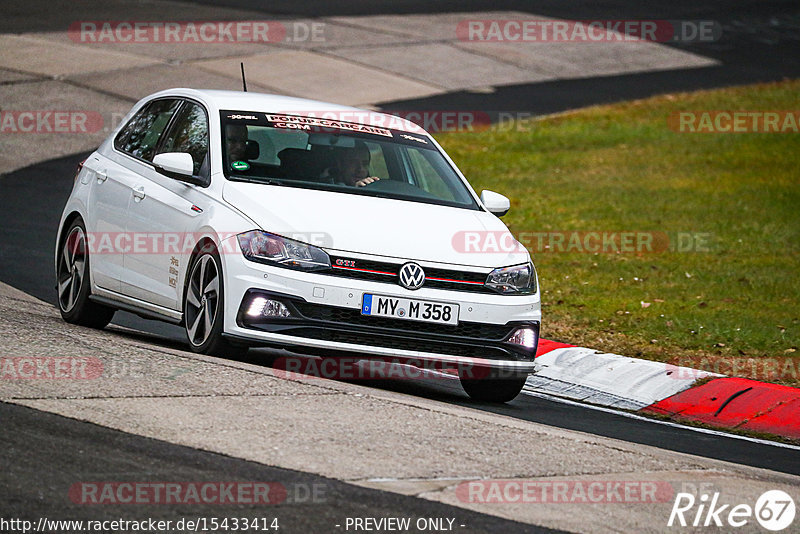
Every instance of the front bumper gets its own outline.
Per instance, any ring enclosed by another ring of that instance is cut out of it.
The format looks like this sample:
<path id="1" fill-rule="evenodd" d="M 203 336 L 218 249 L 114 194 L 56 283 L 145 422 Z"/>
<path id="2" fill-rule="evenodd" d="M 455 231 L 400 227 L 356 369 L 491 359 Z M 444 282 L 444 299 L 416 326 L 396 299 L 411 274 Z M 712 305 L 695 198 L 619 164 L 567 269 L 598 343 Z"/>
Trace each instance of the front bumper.
<path id="1" fill-rule="evenodd" d="M 525 326 L 535 330 L 537 345 L 541 314 L 539 295 L 511 296 L 471 293 L 429 288 L 411 291 L 397 285 L 371 281 L 346 279 L 320 274 L 300 272 L 254 263 L 234 254 L 226 255 L 226 305 L 225 332 L 228 337 L 252 346 L 270 346 L 323 355 L 351 355 L 491 368 L 526 373 L 533 372 L 536 347 L 526 348 L 507 341 L 517 328 Z M 460 308 L 459 324 L 454 326 L 423 322 L 361 315 L 361 299 L 365 293 L 457 303 Z M 250 318 L 245 312 L 255 295 L 281 301 L 292 314 L 287 318 Z"/>

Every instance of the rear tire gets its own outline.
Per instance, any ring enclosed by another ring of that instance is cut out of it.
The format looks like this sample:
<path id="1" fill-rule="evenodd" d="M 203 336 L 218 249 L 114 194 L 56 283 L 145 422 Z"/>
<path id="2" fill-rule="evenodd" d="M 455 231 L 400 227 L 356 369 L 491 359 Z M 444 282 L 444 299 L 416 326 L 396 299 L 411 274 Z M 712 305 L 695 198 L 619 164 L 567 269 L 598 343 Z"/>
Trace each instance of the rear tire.
<path id="1" fill-rule="evenodd" d="M 459 376 L 462 387 L 472 400 L 496 403 L 503 403 L 511 401 L 518 396 L 526 382 L 528 374 L 511 374 L 494 370 L 488 370 L 484 373 L 476 373 L 474 369 L 467 372 L 460 371 Z"/>
<path id="2" fill-rule="evenodd" d="M 220 258 L 215 246 L 205 246 L 193 259 L 189 267 L 189 275 L 184 293 L 184 324 L 191 351 L 198 353 L 235 358 L 239 358 L 247 354 L 248 348 L 231 344 L 222 336 L 223 330 L 225 302 L 224 297 L 224 283 Z"/>
<path id="3" fill-rule="evenodd" d="M 116 310 L 89 300 L 90 292 L 90 260 L 85 227 L 82 220 L 79 216 L 72 223 L 64 234 L 64 238 L 60 244 L 60 252 L 56 261 L 57 295 L 58 306 L 62 317 L 66 322 L 83 326 L 100 329 L 104 328 L 111 320 Z"/>

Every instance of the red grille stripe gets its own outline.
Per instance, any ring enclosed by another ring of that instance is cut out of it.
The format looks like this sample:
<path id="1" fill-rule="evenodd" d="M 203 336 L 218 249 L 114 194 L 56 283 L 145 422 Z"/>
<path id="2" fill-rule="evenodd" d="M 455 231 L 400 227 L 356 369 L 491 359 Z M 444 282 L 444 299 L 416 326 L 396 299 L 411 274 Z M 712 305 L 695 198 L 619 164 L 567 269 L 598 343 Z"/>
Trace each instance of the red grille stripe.
<path id="1" fill-rule="evenodd" d="M 374 270 L 362 269 L 352 267 L 348 267 L 333 265 L 332 267 L 339 269 L 343 269 L 348 270 L 363 272 L 379 274 L 394 276 L 398 276 L 394 273 L 386 272 Z"/>

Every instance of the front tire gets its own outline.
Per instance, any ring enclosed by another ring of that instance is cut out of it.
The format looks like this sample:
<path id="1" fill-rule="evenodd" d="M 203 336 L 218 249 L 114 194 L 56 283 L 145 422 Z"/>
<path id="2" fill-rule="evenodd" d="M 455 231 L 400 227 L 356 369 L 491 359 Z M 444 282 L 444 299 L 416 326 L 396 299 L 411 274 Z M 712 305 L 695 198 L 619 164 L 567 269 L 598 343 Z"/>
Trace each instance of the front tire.
<path id="1" fill-rule="evenodd" d="M 527 374 L 514 374 L 490 369 L 483 373 L 465 372 L 459 372 L 459 377 L 462 387 L 472 400 L 496 403 L 503 403 L 511 401 L 518 396 L 527 380 Z"/>
<path id="2" fill-rule="evenodd" d="M 223 338 L 224 308 L 225 310 L 224 285 L 220 257 L 215 247 L 204 247 L 200 253 L 195 256 L 189 268 L 189 275 L 184 293 L 184 325 L 191 350 L 196 353 L 232 357 L 240 357 L 248 351 L 247 347 L 233 346 Z"/>
<path id="3" fill-rule="evenodd" d="M 58 307 L 62 317 L 66 322 L 83 326 L 100 329 L 104 328 L 110 322 L 116 310 L 89 300 L 90 293 L 89 256 L 85 226 L 81 218 L 76 218 L 65 233 L 65 238 L 61 241 L 56 270 Z"/>

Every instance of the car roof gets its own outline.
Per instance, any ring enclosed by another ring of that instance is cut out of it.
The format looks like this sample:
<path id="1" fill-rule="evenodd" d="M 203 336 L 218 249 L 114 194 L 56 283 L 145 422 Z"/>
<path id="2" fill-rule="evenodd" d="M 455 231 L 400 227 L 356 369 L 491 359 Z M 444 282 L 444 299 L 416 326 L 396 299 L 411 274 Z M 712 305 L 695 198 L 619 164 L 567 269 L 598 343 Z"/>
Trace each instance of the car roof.
<path id="1" fill-rule="evenodd" d="M 319 117 L 374 126 L 387 127 L 418 134 L 423 132 L 421 127 L 403 118 L 371 110 L 307 99 L 280 95 L 250 92 L 182 88 L 175 88 L 162 91 L 148 96 L 143 100 L 168 96 L 177 96 L 194 98 L 202 101 L 216 110 L 247 111 L 269 113 L 282 113 L 294 115 Z"/>

